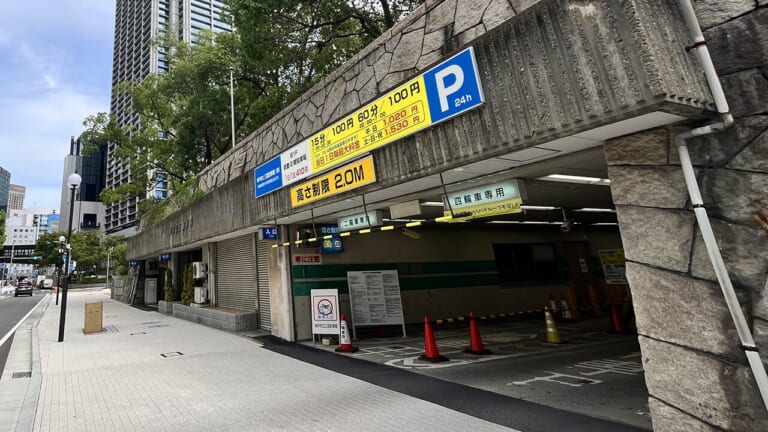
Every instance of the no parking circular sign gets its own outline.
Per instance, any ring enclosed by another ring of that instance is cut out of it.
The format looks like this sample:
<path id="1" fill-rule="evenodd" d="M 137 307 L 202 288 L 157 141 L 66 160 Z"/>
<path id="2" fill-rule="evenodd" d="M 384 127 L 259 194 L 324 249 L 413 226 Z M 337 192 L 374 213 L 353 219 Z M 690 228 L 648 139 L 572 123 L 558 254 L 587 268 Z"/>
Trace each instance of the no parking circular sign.
<path id="1" fill-rule="evenodd" d="M 312 328 L 313 334 L 329 334 L 338 335 L 340 330 L 339 323 L 338 300 L 338 289 L 321 289 L 319 290 L 311 290 L 312 307 L 311 311 L 312 315 Z"/>

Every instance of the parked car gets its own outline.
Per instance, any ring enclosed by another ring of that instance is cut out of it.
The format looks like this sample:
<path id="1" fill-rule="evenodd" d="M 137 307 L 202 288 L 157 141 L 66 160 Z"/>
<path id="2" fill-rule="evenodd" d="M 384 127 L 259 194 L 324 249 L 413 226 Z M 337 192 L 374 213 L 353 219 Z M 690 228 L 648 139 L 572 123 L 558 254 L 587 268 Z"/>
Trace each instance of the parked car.
<path id="1" fill-rule="evenodd" d="M 16 285 L 14 293 L 14 298 L 22 294 L 26 294 L 32 297 L 33 293 L 33 287 L 32 282 L 28 279 L 23 279 L 19 281 Z"/>
<path id="2" fill-rule="evenodd" d="M 52 278 L 46 278 L 43 282 L 43 288 L 48 289 L 52 289 L 53 287 L 54 282 Z"/>

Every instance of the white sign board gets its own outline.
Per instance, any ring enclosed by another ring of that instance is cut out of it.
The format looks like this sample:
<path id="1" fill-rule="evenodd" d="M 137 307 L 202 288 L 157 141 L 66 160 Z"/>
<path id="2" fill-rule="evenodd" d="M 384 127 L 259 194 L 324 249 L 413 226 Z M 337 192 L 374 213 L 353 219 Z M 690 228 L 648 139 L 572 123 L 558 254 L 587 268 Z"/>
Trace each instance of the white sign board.
<path id="1" fill-rule="evenodd" d="M 401 324 L 405 336 L 404 320 L 398 274 L 396 270 L 383 270 L 379 271 L 359 271 L 347 272 L 353 323 L 353 333 L 356 326 L 388 325 Z"/>
<path id="2" fill-rule="evenodd" d="M 311 291 L 311 300 L 312 328 L 313 338 L 315 334 L 326 334 L 339 335 L 340 329 L 339 322 L 340 316 L 338 302 L 338 289 L 317 289 Z"/>

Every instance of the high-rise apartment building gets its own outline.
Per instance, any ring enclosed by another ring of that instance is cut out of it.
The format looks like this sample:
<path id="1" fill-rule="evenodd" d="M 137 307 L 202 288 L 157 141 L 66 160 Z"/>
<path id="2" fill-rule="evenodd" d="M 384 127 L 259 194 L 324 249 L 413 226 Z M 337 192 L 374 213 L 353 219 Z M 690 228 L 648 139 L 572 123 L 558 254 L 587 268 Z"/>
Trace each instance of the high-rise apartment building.
<path id="1" fill-rule="evenodd" d="M 162 73 L 168 69 L 165 50 L 153 45 L 153 41 L 170 32 L 180 40 L 193 43 L 197 34 L 205 30 L 219 32 L 232 30 L 232 25 L 222 20 L 223 0 L 117 0 L 114 39 L 111 111 L 120 126 L 137 124 L 139 120 L 136 114 L 130 112 L 131 102 L 129 95 L 113 90 L 117 84 L 127 81 L 141 81 L 151 73 Z M 105 227 L 107 233 L 119 233 L 130 235 L 133 231 L 123 231 L 137 224 L 137 206 L 139 197 L 106 206 Z M 106 174 L 106 187 L 112 188 L 130 181 L 131 175 L 129 165 L 114 157 L 115 143 L 108 146 Z M 147 191 L 147 197 L 162 198 L 167 197 L 167 189 L 161 173 L 153 173 L 158 180 L 156 188 Z"/>
<path id="2" fill-rule="evenodd" d="M 9 194 L 10 182 L 11 173 L 0 166 L 0 211 L 7 211 L 8 207 Z"/>
<path id="3" fill-rule="evenodd" d="M 26 190 L 25 186 L 10 184 L 8 188 L 8 209 L 23 209 Z"/>

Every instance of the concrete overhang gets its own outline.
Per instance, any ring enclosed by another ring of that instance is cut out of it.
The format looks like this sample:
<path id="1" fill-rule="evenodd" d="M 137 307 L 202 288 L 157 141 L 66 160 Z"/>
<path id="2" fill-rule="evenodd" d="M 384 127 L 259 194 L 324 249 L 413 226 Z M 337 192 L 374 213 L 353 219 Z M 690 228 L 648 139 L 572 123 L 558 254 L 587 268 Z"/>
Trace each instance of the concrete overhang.
<path id="1" fill-rule="evenodd" d="M 415 32 L 428 39 L 430 16 L 440 8 L 424 9 L 385 35 L 232 150 L 200 174 L 205 197 L 129 240 L 129 258 L 139 259 L 170 251 L 189 249 L 202 244 L 255 231 L 260 224 L 288 224 L 309 220 L 311 216 L 331 215 L 360 206 L 354 199 L 364 193 L 368 202 L 381 203 L 440 186 L 438 173 L 450 184 L 494 173 L 509 173 L 541 161 L 599 146 L 607 139 L 691 119 L 701 119 L 712 115 L 711 96 L 694 57 L 685 50 L 689 43 L 676 3 L 663 0 L 639 0 L 631 2 L 543 0 L 520 14 L 460 45 L 461 37 L 445 38 L 438 57 L 428 53 L 435 60 L 422 69 L 410 68 L 408 73 L 391 69 L 395 61 L 390 54 L 389 73 L 379 73 L 376 58 L 398 50 L 397 43 Z M 344 88 L 364 77 L 377 82 L 374 98 L 467 45 L 474 47 L 486 102 L 482 107 L 372 151 L 379 181 L 371 185 L 321 201 L 312 212 L 305 208 L 291 209 L 288 187 L 255 199 L 252 169 L 373 98 L 344 98 L 330 115 L 322 103 L 335 89 Z M 313 118 L 309 128 L 303 118 Z M 435 2 L 441 7 L 450 2 Z M 400 79 L 391 83 L 393 74 Z"/>

